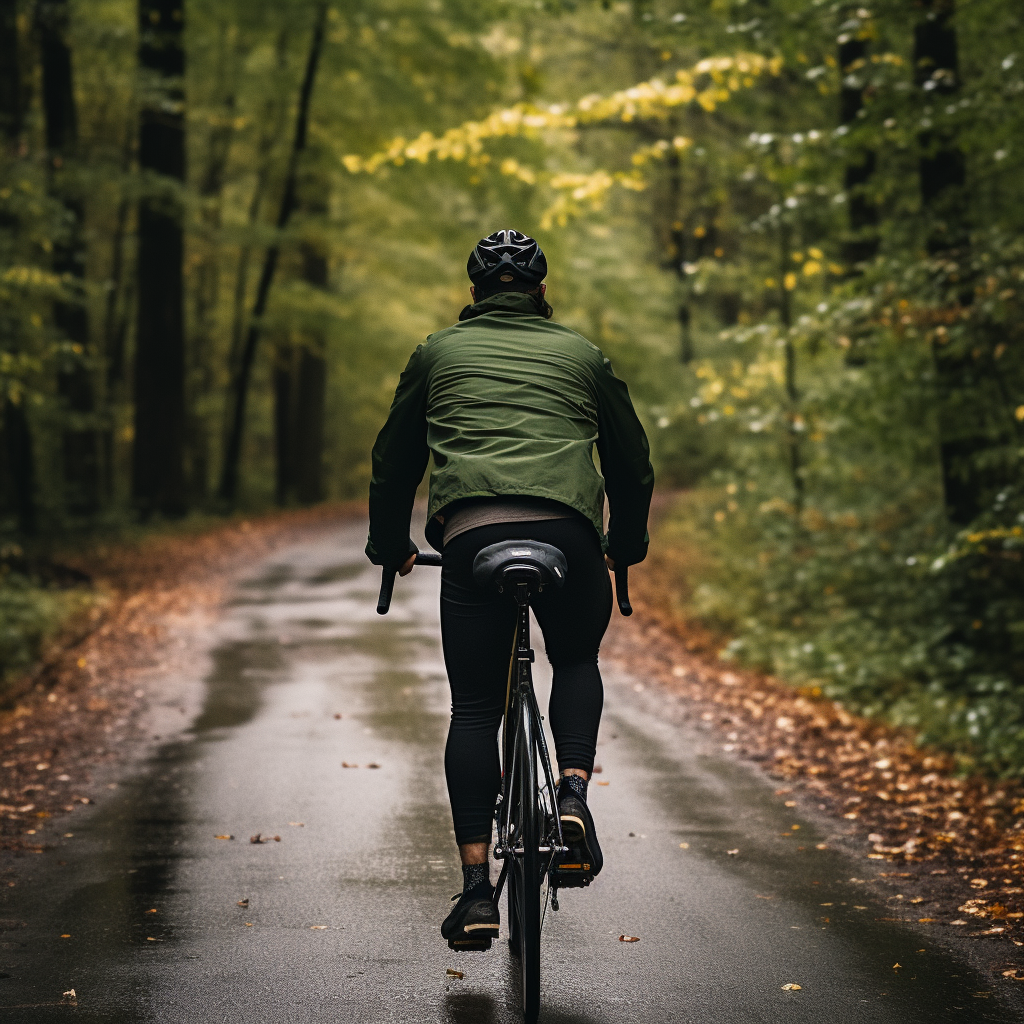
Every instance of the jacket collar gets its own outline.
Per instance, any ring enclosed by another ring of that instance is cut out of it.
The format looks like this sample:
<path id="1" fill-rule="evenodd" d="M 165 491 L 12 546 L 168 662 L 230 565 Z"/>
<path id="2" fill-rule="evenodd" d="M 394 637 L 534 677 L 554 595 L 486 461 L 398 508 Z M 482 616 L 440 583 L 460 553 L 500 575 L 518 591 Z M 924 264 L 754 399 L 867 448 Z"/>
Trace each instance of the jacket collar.
<path id="1" fill-rule="evenodd" d="M 501 292 L 465 307 L 459 315 L 459 321 L 465 321 L 488 313 L 499 312 L 505 312 L 523 315 L 542 315 L 537 297 L 523 292 Z"/>

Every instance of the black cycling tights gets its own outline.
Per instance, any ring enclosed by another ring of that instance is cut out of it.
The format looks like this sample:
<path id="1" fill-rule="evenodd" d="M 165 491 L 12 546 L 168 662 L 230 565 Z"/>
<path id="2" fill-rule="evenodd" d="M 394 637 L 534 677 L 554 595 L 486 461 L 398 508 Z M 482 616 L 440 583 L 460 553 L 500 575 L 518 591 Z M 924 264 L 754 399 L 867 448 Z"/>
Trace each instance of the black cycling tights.
<path id="1" fill-rule="evenodd" d="M 594 526 L 582 518 L 488 525 L 455 537 L 444 549 L 441 590 L 441 616 L 443 648 L 452 694 L 452 720 L 445 753 L 445 766 L 457 843 L 489 842 L 495 801 L 500 785 L 498 732 L 505 705 L 509 661 L 518 611 L 510 594 L 484 593 L 473 584 L 472 562 L 479 549 L 502 540 L 535 540 L 553 544 L 565 554 L 568 566 L 567 583 L 560 589 L 548 588 L 531 603 L 543 632 L 546 652 L 554 671 L 548 716 L 560 769 L 576 768 L 592 772 L 603 701 L 603 688 L 597 662 L 599 646 L 611 614 L 611 585 Z"/>

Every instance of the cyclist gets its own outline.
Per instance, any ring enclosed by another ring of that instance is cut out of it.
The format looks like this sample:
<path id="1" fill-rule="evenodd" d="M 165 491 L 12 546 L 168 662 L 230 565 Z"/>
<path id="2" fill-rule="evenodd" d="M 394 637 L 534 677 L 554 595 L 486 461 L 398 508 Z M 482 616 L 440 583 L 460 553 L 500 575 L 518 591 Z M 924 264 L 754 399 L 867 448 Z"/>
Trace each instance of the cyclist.
<path id="1" fill-rule="evenodd" d="M 535 240 L 515 230 L 502 230 L 478 242 L 467 262 L 473 302 L 462 310 L 457 324 L 432 335 L 414 352 L 400 378 L 391 410 L 373 448 L 368 555 L 372 562 L 408 574 L 418 551 L 408 532 L 415 493 L 432 454 L 426 533 L 428 542 L 442 552 L 441 615 L 443 649 L 452 695 L 452 715 L 445 755 L 445 770 L 464 879 L 463 893 L 441 928 L 447 940 L 497 938 L 499 920 L 489 876 L 488 853 L 500 772 L 497 736 L 503 714 L 516 609 L 512 600 L 480 591 L 472 581 L 473 558 L 483 547 L 504 540 L 527 539 L 553 544 L 567 556 L 566 586 L 538 594 L 533 604 L 554 673 L 548 714 L 559 767 L 558 802 L 564 837 L 575 863 L 589 864 L 591 877 L 600 872 L 603 860 L 586 798 L 604 698 L 597 653 L 611 614 L 611 585 L 607 569 L 643 561 L 649 544 L 646 526 L 653 485 L 648 443 L 624 385 L 600 351 L 580 335 L 554 321 L 545 294 L 546 258 Z M 607 536 L 603 527 L 604 492 L 611 506 Z M 600 458 L 600 474 L 592 460 L 595 444 Z"/>

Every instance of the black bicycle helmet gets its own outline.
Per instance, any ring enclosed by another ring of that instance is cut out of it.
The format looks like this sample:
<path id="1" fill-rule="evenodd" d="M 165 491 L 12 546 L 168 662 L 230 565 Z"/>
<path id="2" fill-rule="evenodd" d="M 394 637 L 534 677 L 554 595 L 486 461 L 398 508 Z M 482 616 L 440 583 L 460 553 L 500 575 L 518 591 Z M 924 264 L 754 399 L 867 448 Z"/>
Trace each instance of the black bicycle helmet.
<path id="1" fill-rule="evenodd" d="M 468 275 L 476 290 L 477 301 L 500 292 L 509 291 L 529 292 L 538 287 L 547 273 L 547 263 L 544 254 L 536 240 L 514 229 L 507 229 L 498 231 L 481 240 L 471 253 L 467 265 Z"/>

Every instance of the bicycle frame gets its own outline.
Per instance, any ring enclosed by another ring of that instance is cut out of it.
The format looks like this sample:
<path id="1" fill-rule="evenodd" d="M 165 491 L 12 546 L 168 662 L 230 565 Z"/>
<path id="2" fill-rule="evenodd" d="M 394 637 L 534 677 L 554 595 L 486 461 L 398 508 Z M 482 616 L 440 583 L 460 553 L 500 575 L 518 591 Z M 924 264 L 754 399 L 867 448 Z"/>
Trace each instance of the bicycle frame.
<path id="1" fill-rule="evenodd" d="M 518 607 L 517 623 L 511 661 L 503 738 L 503 762 L 502 787 L 496 808 L 497 834 L 494 857 L 504 861 L 493 898 L 497 902 L 508 873 L 510 857 L 523 856 L 522 838 L 514 834 L 515 784 L 520 759 L 525 756 L 539 761 L 544 773 L 543 785 L 538 786 L 537 793 L 544 815 L 545 839 L 538 848 L 538 853 L 545 856 L 543 875 L 547 874 L 554 854 L 569 852 L 563 840 L 555 790 L 555 782 L 532 679 L 532 665 L 534 658 L 530 636 L 530 589 L 524 584 L 518 584 L 515 597 Z M 528 720 L 531 741 L 527 750 L 520 750 L 516 740 L 523 734 L 522 721 L 524 715 Z"/>

